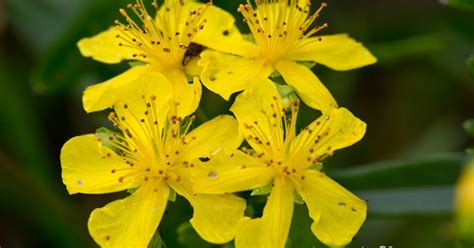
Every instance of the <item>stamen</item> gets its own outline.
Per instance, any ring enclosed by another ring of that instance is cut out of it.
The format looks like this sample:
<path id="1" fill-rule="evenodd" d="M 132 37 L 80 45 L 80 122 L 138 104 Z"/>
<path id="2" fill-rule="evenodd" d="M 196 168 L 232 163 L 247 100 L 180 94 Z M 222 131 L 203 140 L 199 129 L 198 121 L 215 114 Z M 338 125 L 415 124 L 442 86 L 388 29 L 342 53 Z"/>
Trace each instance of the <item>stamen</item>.
<path id="1" fill-rule="evenodd" d="M 122 8 L 118 11 L 125 20 L 126 25 L 122 24 L 119 20 L 114 20 L 119 32 L 115 37 L 121 41 L 117 45 L 134 49 L 138 52 L 132 55 L 136 58 L 140 57 L 148 62 L 156 63 L 162 66 L 180 66 L 184 57 L 186 49 L 189 45 L 197 32 L 203 29 L 207 20 L 203 18 L 202 14 L 210 4 L 204 5 L 199 7 L 195 10 L 189 12 L 188 16 L 182 16 L 184 3 L 183 1 L 165 1 L 166 6 L 162 6 L 167 12 L 159 12 L 157 0 L 153 0 L 152 5 L 156 14 L 156 18 L 152 17 L 144 6 L 143 0 L 136 0 L 136 4 L 131 4 L 127 5 L 128 12 L 132 12 L 134 16 L 138 17 L 136 21 Z M 187 24 L 181 29 L 180 23 L 184 21 Z M 169 2 L 178 3 L 171 6 Z M 156 49 L 157 45 L 161 49 Z"/>
<path id="2" fill-rule="evenodd" d="M 238 11 L 244 16 L 244 21 L 249 27 L 257 43 L 267 58 L 277 60 L 290 51 L 292 47 L 297 46 L 300 40 L 309 37 L 322 29 L 327 27 L 327 23 L 308 30 L 313 24 L 321 12 L 328 4 L 322 3 L 320 7 L 312 14 L 310 15 L 311 1 L 306 1 L 305 5 L 300 6 L 297 1 L 278 0 L 268 1 L 255 0 L 256 8 L 251 5 L 249 0 L 246 4 L 239 5 Z"/>

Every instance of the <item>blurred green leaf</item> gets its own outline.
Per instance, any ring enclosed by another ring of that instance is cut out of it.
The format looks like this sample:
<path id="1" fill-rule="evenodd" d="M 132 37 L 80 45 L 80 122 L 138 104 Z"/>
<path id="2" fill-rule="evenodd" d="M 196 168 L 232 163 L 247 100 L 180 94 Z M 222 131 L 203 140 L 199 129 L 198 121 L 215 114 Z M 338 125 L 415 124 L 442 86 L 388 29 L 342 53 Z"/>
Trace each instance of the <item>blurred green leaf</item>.
<path id="1" fill-rule="evenodd" d="M 311 225 L 313 222 L 309 215 L 308 210 L 306 205 L 302 205 L 296 204 L 294 208 L 293 216 L 292 221 L 290 228 L 289 238 L 286 244 L 286 247 L 292 247 L 297 248 L 301 247 L 316 248 L 323 248 L 328 247 L 321 244 L 311 231 Z"/>
<path id="2" fill-rule="evenodd" d="M 469 148 L 465 148 L 467 149 L 465 150 L 467 154 L 474 155 L 474 147 L 467 147 Z"/>
<path id="3" fill-rule="evenodd" d="M 70 202 L 68 195 L 59 175 L 59 151 L 55 151 L 53 160 L 49 144 L 51 135 L 46 133 L 42 127 L 43 123 L 39 117 L 45 118 L 38 105 L 39 101 L 33 97 L 27 83 L 28 62 L 21 50 L 20 46 L 13 49 L 2 49 L 7 47 L 1 46 L 0 53 L 0 107 L 0 125 L 4 131 L 0 133 L 0 189 L 0 199 L 3 199 L 0 207 L 0 211 L 5 214 L 5 220 L 13 219 L 15 223 L 20 225 L 33 234 L 25 234 L 26 237 L 39 238 L 58 247 L 66 247 L 87 246 L 91 241 L 86 233 L 85 222 L 87 218 L 79 208 Z M 62 126 L 55 126 L 55 130 Z"/>
<path id="4" fill-rule="evenodd" d="M 392 216 L 426 215 L 439 215 L 452 214 L 454 209 L 453 203 L 454 199 L 454 189 L 450 186 L 444 186 L 440 187 L 429 187 L 413 188 L 386 190 L 388 189 L 359 192 L 354 193 L 368 202 L 368 215 L 383 217 Z"/>
<path id="5" fill-rule="evenodd" d="M 472 76 L 474 76 L 474 55 L 470 55 L 470 56 L 466 61 L 466 62 L 468 69 Z"/>
<path id="6" fill-rule="evenodd" d="M 209 243 L 208 243 L 201 238 L 200 237 L 194 229 L 189 222 L 186 222 L 182 224 L 177 228 L 178 241 L 183 247 L 196 248 L 210 248 L 213 246 Z"/>
<path id="7" fill-rule="evenodd" d="M 148 248 L 166 248 L 166 246 L 162 239 L 159 231 L 157 230 L 153 236 L 148 246 Z"/>
<path id="8" fill-rule="evenodd" d="M 406 160 L 379 162 L 374 164 L 338 171 L 331 174 L 334 179 L 342 185 L 362 198 L 368 201 L 369 205 L 368 211 L 369 215 L 384 216 L 419 215 L 450 214 L 453 210 L 453 186 L 456 181 L 464 163 L 467 159 L 467 156 L 462 154 L 443 154 L 441 155 L 433 155 L 425 158 Z"/>
<path id="9" fill-rule="evenodd" d="M 81 13 L 52 45 L 38 63 L 33 74 L 33 89 L 39 93 L 44 93 L 59 92 L 66 89 L 72 85 L 78 85 L 80 80 L 84 80 L 89 78 L 83 76 L 96 70 L 91 69 L 98 65 L 91 61 L 86 62 L 90 58 L 83 58 L 75 44 L 82 38 L 92 36 L 104 30 L 113 25 L 113 21 L 117 16 L 118 10 L 121 5 L 127 5 L 123 2 L 113 1 L 91 1 L 83 13 Z"/>
<path id="10" fill-rule="evenodd" d="M 27 171 L 1 151 L 0 152 L 0 193 L 0 198 L 3 199 L 0 207 L 0 211 L 7 216 L 2 219 L 2 223 L 6 225 L 12 224 L 12 226 L 22 225 L 23 231 L 28 231 L 32 234 L 27 234 L 23 237 L 25 242 L 29 242 L 25 247 L 35 245 L 30 241 L 26 240 L 30 238 L 34 239 L 39 237 L 44 240 L 48 240 L 50 245 L 57 247 L 85 247 L 90 246 L 91 241 L 85 233 L 81 232 L 77 225 L 81 217 L 85 217 L 75 209 L 74 210 L 55 194 L 55 191 L 45 185 L 32 174 Z"/>
<path id="11" fill-rule="evenodd" d="M 20 35 L 24 42 L 37 53 L 47 48 L 49 44 L 59 36 L 67 26 L 70 21 L 79 13 L 90 0 L 70 0 L 66 1 L 56 0 L 43 0 L 29 1 L 7 0 L 8 17 L 15 29 Z"/>
<path id="12" fill-rule="evenodd" d="M 474 119 L 469 119 L 465 121 L 464 120 L 463 126 L 467 133 L 473 137 L 474 137 Z"/>
<path id="13" fill-rule="evenodd" d="M 441 3 L 444 4 L 455 7 L 463 9 L 472 10 L 474 10 L 474 1 L 472 0 L 440 0 Z"/>
<path id="14" fill-rule="evenodd" d="M 442 50 L 445 45 L 443 38 L 440 34 L 436 33 L 430 33 L 426 34 L 422 34 L 410 37 L 381 43 L 372 45 L 369 46 L 369 50 L 372 51 L 377 58 L 380 64 L 388 63 L 392 63 L 404 58 L 408 57 L 432 54 Z"/>
<path id="15" fill-rule="evenodd" d="M 294 246 L 294 245 L 292 240 L 289 236 L 287 240 L 284 248 L 293 248 Z"/>
<path id="16" fill-rule="evenodd" d="M 330 173 L 331 177 L 352 191 L 356 191 L 373 190 L 409 188 L 443 186 L 454 184 L 461 170 L 462 166 L 466 160 L 466 155 L 453 153 L 448 154 L 432 155 L 428 157 L 417 159 L 378 162 L 373 164 L 337 171 Z"/>

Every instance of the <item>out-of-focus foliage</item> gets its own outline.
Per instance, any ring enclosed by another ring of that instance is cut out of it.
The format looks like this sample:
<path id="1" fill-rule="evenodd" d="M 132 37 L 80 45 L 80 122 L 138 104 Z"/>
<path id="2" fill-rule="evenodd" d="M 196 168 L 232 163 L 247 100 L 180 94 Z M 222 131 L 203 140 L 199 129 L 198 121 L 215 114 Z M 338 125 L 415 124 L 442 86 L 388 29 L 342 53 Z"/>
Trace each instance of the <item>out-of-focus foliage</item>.
<path id="1" fill-rule="evenodd" d="M 426 215 L 441 214 L 448 215 L 453 213 L 453 190 L 451 186 L 455 183 L 466 157 L 461 154 L 445 154 L 424 158 L 407 160 L 380 162 L 351 169 L 346 169 L 338 172 L 334 172 L 333 177 L 346 187 L 359 193 L 361 197 L 369 202 L 369 215 L 380 216 L 421 215 Z"/>
<path id="2" fill-rule="evenodd" d="M 471 157 L 471 160 L 466 164 L 464 169 L 461 174 L 456 184 L 455 206 L 456 208 L 456 230 L 459 235 L 460 242 L 464 243 L 465 245 L 469 245 L 470 243 L 474 243 L 474 162 Z"/>
<path id="3" fill-rule="evenodd" d="M 474 1 L 470 0 L 440 0 L 440 2 L 448 5 L 462 9 L 470 10 L 474 10 Z"/>
<path id="4" fill-rule="evenodd" d="M 435 1 L 363 1 L 354 2 L 340 1 L 328 2 L 329 7 L 322 12 L 318 23 L 329 22 L 329 27 L 324 34 L 345 32 L 364 43 L 379 59 L 376 65 L 348 72 L 335 72 L 317 64 L 312 68 L 342 106 L 347 107 L 368 124 L 367 134 L 361 142 L 325 161 L 325 171 L 337 181 L 369 202 L 368 219 L 349 247 L 389 245 L 396 247 L 453 247 L 456 242 L 453 208 L 454 183 L 465 160 L 464 149 L 473 144 L 473 139 L 464 132 L 462 122 L 474 116 L 474 25 L 473 1 L 467 0 L 446 0 L 441 4 Z M 83 111 L 81 103 L 82 90 L 88 85 L 106 80 L 127 68 L 129 64 L 106 65 L 81 57 L 75 43 L 84 36 L 90 36 L 112 25 L 115 18 L 119 18 L 118 9 L 131 1 L 91 0 L 0 0 L 0 182 L 2 203 L 0 207 L 0 246 L 9 247 L 95 247 L 87 231 L 87 220 L 92 209 L 103 206 L 112 200 L 122 198 L 126 193 L 106 195 L 69 195 L 61 181 L 59 155 L 62 144 L 75 135 L 94 132 L 101 126 L 113 128 L 106 120 L 107 111 L 88 115 Z M 170 202 L 151 247 L 161 247 L 163 241 L 167 247 L 220 247 L 202 241 L 188 223 L 193 210 L 179 195 L 174 202 Z M 311 220 L 305 206 L 296 204 L 288 247 L 323 247 L 310 231 Z M 231 103 L 204 89 L 196 123 L 227 112 Z M 243 192 L 242 196 L 248 199 L 247 215 L 257 217 L 261 215 L 266 196 Z M 215 4 L 233 12 L 240 28 L 245 31 L 241 16 L 235 11 L 240 1 L 213 0 Z M 303 106 L 300 112 L 300 129 L 318 116 L 317 112 Z M 470 120 L 464 124 L 469 134 L 474 134 L 474 123 Z"/>
<path id="5" fill-rule="evenodd" d="M 470 119 L 465 121 L 464 120 L 463 126 L 467 133 L 473 137 L 474 137 L 474 119 Z"/>
<path id="6" fill-rule="evenodd" d="M 471 74 L 474 78 L 474 55 L 471 55 L 466 61 L 466 63 L 470 72 L 471 72 Z"/>

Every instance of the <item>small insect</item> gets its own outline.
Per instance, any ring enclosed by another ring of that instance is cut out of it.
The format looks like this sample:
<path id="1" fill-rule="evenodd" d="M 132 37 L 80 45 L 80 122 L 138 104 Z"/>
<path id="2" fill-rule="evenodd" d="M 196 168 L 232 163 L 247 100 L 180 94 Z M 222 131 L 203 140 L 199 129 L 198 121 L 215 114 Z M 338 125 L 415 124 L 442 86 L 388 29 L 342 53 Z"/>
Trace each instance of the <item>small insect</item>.
<path id="1" fill-rule="evenodd" d="M 185 52 L 184 57 L 182 61 L 182 65 L 185 66 L 192 60 L 192 58 L 197 56 L 204 50 L 204 46 L 201 45 L 196 43 L 190 43 Z"/>

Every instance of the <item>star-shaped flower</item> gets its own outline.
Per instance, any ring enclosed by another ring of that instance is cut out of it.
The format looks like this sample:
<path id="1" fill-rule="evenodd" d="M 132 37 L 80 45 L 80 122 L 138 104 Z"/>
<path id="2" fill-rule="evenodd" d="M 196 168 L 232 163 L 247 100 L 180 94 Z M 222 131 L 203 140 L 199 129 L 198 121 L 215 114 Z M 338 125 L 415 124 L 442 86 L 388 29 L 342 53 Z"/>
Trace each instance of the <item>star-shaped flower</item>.
<path id="1" fill-rule="evenodd" d="M 319 170 L 321 166 L 320 161 L 337 150 L 351 145 L 363 138 L 366 128 L 366 124 L 352 115 L 347 109 L 341 108 L 328 111 L 305 128 L 296 136 L 296 122 L 299 103 L 295 102 L 291 107 L 291 113 L 288 117 L 277 91 L 271 80 L 266 79 L 258 82 L 252 87 L 238 96 L 231 110 L 236 115 L 240 128 L 252 150 L 247 150 L 247 154 L 242 152 L 220 153 L 212 157 L 211 161 L 201 164 L 202 171 L 198 174 L 194 187 L 195 192 L 217 194 L 249 190 L 272 185 L 272 189 L 261 218 L 251 219 L 244 219 L 238 228 L 235 241 L 236 247 L 275 248 L 284 247 L 288 234 L 292 217 L 295 195 L 300 195 L 308 207 L 310 215 L 314 222 L 311 228 L 318 239 L 330 246 L 343 246 L 350 242 L 365 220 L 367 207 L 366 203 L 342 187 Z"/>
<path id="2" fill-rule="evenodd" d="M 322 36 L 312 36 L 328 24 L 314 25 L 315 21 L 326 4 L 322 4 L 315 12 L 311 12 L 311 2 L 307 0 L 256 0 L 253 7 L 250 0 L 237 9 L 244 17 L 244 22 L 250 27 L 252 42 L 236 31 L 230 34 L 232 39 L 224 38 L 220 47 L 216 47 L 216 51 L 206 51 L 201 54 L 201 60 L 197 63 L 204 68 L 200 77 L 206 87 L 228 100 L 232 93 L 247 89 L 259 79 L 268 77 L 276 71 L 282 76 L 287 84 L 293 87 L 304 102 L 309 106 L 324 112 L 337 107 L 337 103 L 327 89 L 311 71 L 308 67 L 297 62 L 312 62 L 322 64 L 336 70 L 348 70 L 375 63 L 376 59 L 366 48 L 345 34 Z"/>
<path id="3" fill-rule="evenodd" d="M 192 188 L 197 161 L 203 157 L 208 157 L 222 149 L 236 149 L 242 140 L 239 134 L 237 122 L 233 117 L 223 115 L 203 124 L 190 132 L 192 118 L 183 119 L 174 115 L 168 115 L 169 111 L 175 111 L 169 101 L 173 99 L 172 86 L 161 73 L 143 75 L 131 83 L 135 86 L 129 89 L 129 94 L 114 105 L 114 112 L 108 117 L 120 131 L 106 138 L 89 134 L 72 138 L 62 147 L 61 160 L 63 181 L 70 194 L 80 193 L 99 194 L 127 190 L 133 190 L 132 194 L 124 199 L 115 201 L 92 212 L 88 224 L 90 234 L 98 244 L 104 247 L 146 247 L 161 220 L 167 204 L 168 198 L 173 191 L 187 199 L 194 209 L 194 215 L 190 222 L 203 239 L 215 243 L 224 243 L 233 239 L 238 221 L 242 218 L 246 201 L 230 194 L 215 195 L 193 194 Z"/>
<path id="4" fill-rule="evenodd" d="M 80 40 L 77 45 L 83 55 L 105 63 L 118 63 L 124 60 L 136 60 L 143 64 L 134 66 L 125 72 L 105 82 L 88 87 L 84 93 L 83 99 L 84 107 L 87 112 L 99 111 L 111 107 L 121 96 L 126 95 L 132 81 L 145 74 L 159 72 L 165 74 L 173 86 L 174 96 L 172 100 L 177 107 L 177 116 L 186 116 L 194 112 L 199 103 L 201 92 L 201 85 L 199 81 L 189 84 L 187 76 L 198 75 L 197 59 L 192 60 L 202 49 L 202 45 L 216 49 L 220 45 L 215 43 L 220 37 L 224 37 L 223 33 L 231 31 L 235 28 L 233 24 L 234 20 L 230 14 L 212 5 L 180 0 L 167 0 L 160 6 L 153 0 L 152 4 L 156 11 L 155 17 L 149 14 L 142 0 L 137 0 L 137 4 L 129 4 L 126 9 L 120 9 L 120 13 L 123 17 L 123 22 L 116 20 L 116 26 L 109 29 L 93 37 Z"/>

